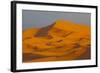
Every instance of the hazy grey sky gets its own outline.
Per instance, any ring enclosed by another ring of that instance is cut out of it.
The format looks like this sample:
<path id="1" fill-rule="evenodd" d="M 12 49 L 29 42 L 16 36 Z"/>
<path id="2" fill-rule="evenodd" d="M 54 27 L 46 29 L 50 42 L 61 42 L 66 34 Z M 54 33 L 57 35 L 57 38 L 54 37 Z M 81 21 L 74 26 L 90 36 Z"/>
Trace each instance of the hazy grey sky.
<path id="1" fill-rule="evenodd" d="M 29 28 L 32 27 L 37 27 L 38 28 L 46 26 L 51 24 L 55 22 L 56 20 L 61 19 L 73 21 L 73 22 L 78 23 L 90 25 L 91 20 L 90 22 L 91 14 L 89 13 L 83 13 L 69 12 L 61 12 L 47 11 L 43 11 L 29 10 L 23 10 L 22 13 L 22 23 L 23 29 Z"/>

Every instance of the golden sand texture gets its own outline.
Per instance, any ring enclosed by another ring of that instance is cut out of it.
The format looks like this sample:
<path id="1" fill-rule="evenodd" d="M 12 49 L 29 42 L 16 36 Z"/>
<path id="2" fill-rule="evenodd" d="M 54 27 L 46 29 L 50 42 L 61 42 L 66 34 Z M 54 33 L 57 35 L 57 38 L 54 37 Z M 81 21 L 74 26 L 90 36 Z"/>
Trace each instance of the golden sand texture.
<path id="1" fill-rule="evenodd" d="M 90 36 L 91 38 L 90 30 L 90 26 L 82 24 L 77 24 L 70 21 L 64 20 L 57 20 L 56 22 L 51 25 L 41 28 L 33 28 L 27 29 L 23 31 L 23 42 L 22 40 L 23 44 L 23 62 L 27 63 L 30 62 L 41 62 L 54 61 L 58 61 L 73 60 L 90 59 L 90 42 L 91 44 L 90 39 L 91 41 Z"/>

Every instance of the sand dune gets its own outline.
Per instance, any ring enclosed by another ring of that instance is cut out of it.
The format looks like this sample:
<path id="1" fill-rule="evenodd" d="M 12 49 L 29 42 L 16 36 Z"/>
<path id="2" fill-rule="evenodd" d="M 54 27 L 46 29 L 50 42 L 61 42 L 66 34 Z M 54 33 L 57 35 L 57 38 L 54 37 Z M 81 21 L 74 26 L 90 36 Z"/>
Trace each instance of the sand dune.
<path id="1" fill-rule="evenodd" d="M 91 44 L 90 39 L 91 41 L 90 36 L 91 38 L 90 33 L 90 26 L 82 24 L 77 24 L 70 21 L 64 20 L 57 20 L 56 22 L 48 26 L 41 28 L 37 29 L 31 28 L 23 31 L 23 62 L 39 62 L 52 61 L 56 61 L 71 60 L 75 60 L 79 59 L 77 60 L 86 59 L 90 59 L 90 42 Z"/>

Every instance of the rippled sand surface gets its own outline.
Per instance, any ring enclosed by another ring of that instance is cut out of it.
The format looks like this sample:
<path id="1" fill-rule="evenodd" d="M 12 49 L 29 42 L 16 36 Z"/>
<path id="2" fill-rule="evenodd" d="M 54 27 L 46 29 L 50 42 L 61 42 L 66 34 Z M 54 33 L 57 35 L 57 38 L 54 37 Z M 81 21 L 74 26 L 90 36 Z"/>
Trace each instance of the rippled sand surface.
<path id="1" fill-rule="evenodd" d="M 56 22 L 48 26 L 41 28 L 33 28 L 35 27 L 28 29 L 25 30 L 21 33 L 23 33 L 23 37 L 21 38 L 23 38 L 22 43 L 23 41 L 23 52 L 22 50 L 23 58 L 23 62 L 27 63 L 32 62 L 41 62 L 54 61 L 58 61 L 73 60 L 77 60 L 90 59 L 91 41 L 90 43 L 91 38 L 89 37 L 91 37 L 90 30 L 90 26 L 82 24 L 77 24 L 70 21 L 64 20 L 56 20 L 58 21 L 54 21 Z"/>

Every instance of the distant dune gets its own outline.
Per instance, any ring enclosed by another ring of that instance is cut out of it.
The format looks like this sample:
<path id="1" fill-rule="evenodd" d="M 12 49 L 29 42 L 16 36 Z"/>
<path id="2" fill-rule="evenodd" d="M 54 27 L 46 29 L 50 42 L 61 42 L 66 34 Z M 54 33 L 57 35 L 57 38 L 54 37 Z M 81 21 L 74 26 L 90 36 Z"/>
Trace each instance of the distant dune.
<path id="1" fill-rule="evenodd" d="M 60 61 L 71 60 L 75 60 L 90 59 L 91 41 L 90 43 L 91 38 L 89 37 L 91 37 L 90 30 L 90 26 L 87 25 L 77 24 L 70 21 L 64 20 L 58 20 L 56 21 L 52 24 L 48 26 L 38 29 L 33 28 L 27 29 L 23 31 L 23 62 L 27 63 L 30 62 L 39 62 L 56 61 Z"/>

